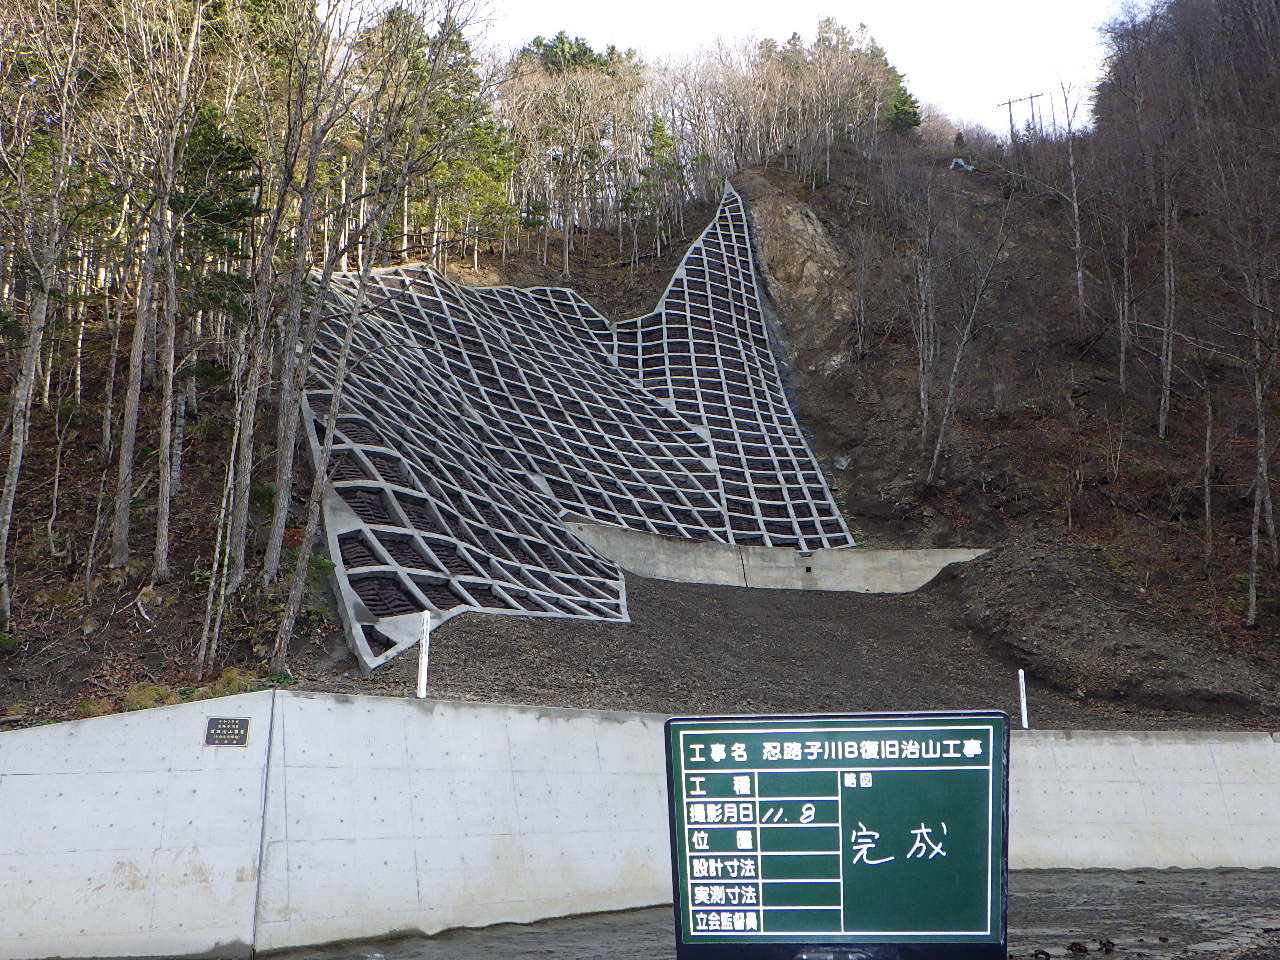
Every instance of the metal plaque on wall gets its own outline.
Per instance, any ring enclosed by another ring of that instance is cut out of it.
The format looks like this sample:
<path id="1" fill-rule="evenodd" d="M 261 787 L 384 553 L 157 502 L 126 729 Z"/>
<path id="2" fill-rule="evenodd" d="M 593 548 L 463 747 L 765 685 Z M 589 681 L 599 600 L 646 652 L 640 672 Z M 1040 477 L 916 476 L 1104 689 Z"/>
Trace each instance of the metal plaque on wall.
<path id="1" fill-rule="evenodd" d="M 247 746 L 250 722 L 250 718 L 229 718 L 209 717 L 207 723 L 204 744 L 208 746 L 233 746 L 242 747 Z"/>

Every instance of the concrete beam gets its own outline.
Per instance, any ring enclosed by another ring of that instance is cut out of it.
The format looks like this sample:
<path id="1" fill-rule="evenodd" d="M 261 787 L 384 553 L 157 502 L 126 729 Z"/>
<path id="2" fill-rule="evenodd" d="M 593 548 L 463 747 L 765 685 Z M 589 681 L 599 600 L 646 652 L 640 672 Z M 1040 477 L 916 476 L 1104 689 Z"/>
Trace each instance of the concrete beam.
<path id="1" fill-rule="evenodd" d="M 912 592 L 928 583 L 949 564 L 972 560 L 989 552 L 981 549 L 925 549 L 915 550 L 821 549 L 806 554 L 790 548 L 747 546 L 678 539 L 577 519 L 566 519 L 566 525 L 574 535 L 625 569 L 640 576 L 673 581 L 771 589 L 812 590 L 890 594 Z"/>

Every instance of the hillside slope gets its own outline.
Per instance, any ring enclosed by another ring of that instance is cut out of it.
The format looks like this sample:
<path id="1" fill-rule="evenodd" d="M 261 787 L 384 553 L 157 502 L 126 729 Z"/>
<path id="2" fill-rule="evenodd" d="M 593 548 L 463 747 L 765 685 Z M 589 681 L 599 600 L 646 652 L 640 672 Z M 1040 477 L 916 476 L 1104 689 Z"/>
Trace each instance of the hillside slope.
<path id="1" fill-rule="evenodd" d="M 1084 356 L 1068 330 L 1070 265 L 1055 241 L 1052 213 L 1031 202 L 1017 211 L 1010 239 L 1020 270 L 992 299 L 990 324 L 967 371 L 939 483 L 923 485 L 912 335 L 896 318 L 909 277 L 902 236 L 864 212 L 878 171 L 856 156 L 843 156 L 829 184 L 812 193 L 778 169 L 744 171 L 734 182 L 751 204 L 760 259 L 788 362 L 792 397 L 854 529 L 876 547 L 979 546 L 993 549 L 989 557 L 955 568 L 914 598 L 743 591 L 629 579 L 632 628 L 467 617 L 436 632 L 435 679 L 447 694 L 664 710 L 838 709 L 852 701 L 877 710 L 927 706 L 1009 706 L 1015 667 L 1027 667 L 1045 721 L 1066 724 L 1222 723 L 1272 724 L 1280 711 L 1274 692 L 1280 669 L 1272 633 L 1242 631 L 1193 562 L 1193 533 L 1155 516 L 1169 488 L 1183 483 L 1185 451 L 1144 441 L 1137 427 L 1127 437 L 1119 476 L 1106 476 L 1111 415 L 1140 422 L 1151 406 L 1140 393 L 1120 402 L 1104 355 Z M 662 263 L 648 265 L 631 291 L 617 291 L 606 271 L 579 280 L 583 293 L 617 317 L 648 309 L 665 275 Z M 988 240 L 1001 198 L 999 179 L 956 172 L 950 185 L 965 198 L 965 227 L 976 246 Z M 877 278 L 863 287 L 864 309 L 879 316 L 871 349 L 855 345 L 860 256 Z M 410 669 L 404 664 L 375 679 L 396 689 L 411 682 Z"/>
<path id="2" fill-rule="evenodd" d="M 1207 578 L 1198 567 L 1188 488 L 1198 429 L 1190 412 L 1167 445 L 1149 440 L 1150 399 L 1137 390 L 1121 398 L 1104 348 L 1083 341 L 1070 326 L 1069 267 L 1054 209 L 1021 201 L 1009 232 L 1017 262 L 987 303 L 989 316 L 965 365 L 938 482 L 926 485 L 918 415 L 915 346 L 906 314 L 911 236 L 868 201 L 887 173 L 858 155 L 838 155 L 829 182 L 811 192 L 777 169 L 745 171 L 734 182 L 749 202 L 794 405 L 853 529 L 872 546 L 969 546 L 993 548 L 989 557 L 949 571 L 916 596 L 893 597 L 741 590 L 628 579 L 631 626 L 466 614 L 432 636 L 433 696 L 671 712 L 1016 707 L 1016 667 L 1028 668 L 1035 721 L 1069 726 L 1274 725 L 1280 713 L 1274 595 L 1258 631 L 1240 629 L 1231 550 L 1238 551 L 1242 489 L 1228 489 L 1223 558 Z M 192 434 L 178 534 L 180 581 L 151 585 L 139 569 L 101 575 L 87 600 L 74 586 L 101 478 L 91 425 L 64 432 L 60 552 L 40 540 L 52 490 L 38 483 L 20 506 L 18 644 L 0 655 L 0 710 L 27 724 L 266 684 L 263 646 L 281 604 L 279 595 L 249 590 L 231 605 L 219 685 L 196 680 L 192 654 L 203 616 L 208 533 L 195 518 L 208 514 L 221 474 L 215 441 L 231 416 L 225 384 L 212 374 L 202 386 L 201 427 Z M 290 659 L 295 678 L 307 688 L 407 694 L 413 685 L 410 657 L 363 679 L 346 653 L 322 584 L 322 563 Z M 637 264 L 617 263 L 616 237 L 582 236 L 575 287 L 607 317 L 632 317 L 651 309 L 684 249 L 683 242 Z M 990 241 L 1003 198 L 998 177 L 945 171 L 944 158 L 922 158 L 948 179 L 975 249 Z M 451 266 L 453 278 L 468 284 L 562 284 L 557 265 L 529 257 Z M 33 473 L 48 475 L 57 447 L 52 414 L 40 412 L 35 427 Z M 704 207 L 686 214 L 690 236 L 711 216 Z"/>
<path id="3" fill-rule="evenodd" d="M 1247 539 L 1248 424 L 1242 379 L 1233 386 L 1224 373 L 1219 417 L 1240 430 L 1217 456 L 1224 475 L 1217 563 L 1206 573 L 1200 563 L 1195 498 L 1200 412 L 1180 397 L 1182 419 L 1167 443 L 1154 440 L 1154 379 L 1136 375 L 1127 395 L 1117 389 L 1111 345 L 1074 328 L 1070 253 L 1063 248 L 1060 213 L 1031 197 L 1012 202 L 1006 272 L 983 308 L 988 316 L 960 370 L 955 424 L 948 434 L 938 483 L 924 484 L 928 456 L 920 442 L 915 343 L 903 315 L 912 278 L 899 225 L 885 221 L 865 199 L 887 173 L 863 158 L 845 155 L 829 183 L 810 194 L 776 171 L 748 171 L 738 179 L 756 214 L 762 263 L 788 336 L 794 395 L 854 526 L 875 546 L 990 546 L 992 554 L 949 574 L 962 623 L 1044 682 L 1080 698 L 1128 699 L 1204 710 L 1227 704 L 1274 710 L 1277 657 L 1274 580 L 1265 602 L 1269 617 L 1256 632 L 1241 628 L 1240 576 Z M 946 170 L 945 158 L 915 158 L 956 195 L 960 230 L 975 250 L 992 245 L 1004 199 L 1000 177 Z M 860 301 L 878 319 L 859 348 L 854 314 Z"/>

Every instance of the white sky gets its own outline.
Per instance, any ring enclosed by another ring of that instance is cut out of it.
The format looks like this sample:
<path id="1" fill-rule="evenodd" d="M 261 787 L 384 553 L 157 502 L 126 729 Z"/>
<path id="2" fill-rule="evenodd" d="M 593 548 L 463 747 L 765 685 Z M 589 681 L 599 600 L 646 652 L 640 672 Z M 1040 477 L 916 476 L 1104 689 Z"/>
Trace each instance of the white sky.
<path id="1" fill-rule="evenodd" d="M 1084 95 L 1098 76 L 1101 52 L 1096 28 L 1120 10 L 1120 0 L 801 0 L 490 0 L 489 42 L 513 49 L 537 35 L 550 36 L 563 29 L 599 48 L 612 43 L 622 49 L 633 48 L 650 61 L 683 55 L 723 40 L 771 37 L 783 41 L 796 31 L 810 41 L 820 17 L 831 16 L 852 29 L 865 22 L 921 103 L 935 104 L 954 119 L 979 122 L 1001 133 L 1008 130 L 1008 110 L 997 103 L 1034 93 L 1056 94 L 1060 103 L 1059 81 L 1068 81 Z M 1015 122 L 1026 120 L 1026 103 L 1015 105 Z M 1038 101 L 1047 124 L 1050 115 L 1044 99 Z"/>

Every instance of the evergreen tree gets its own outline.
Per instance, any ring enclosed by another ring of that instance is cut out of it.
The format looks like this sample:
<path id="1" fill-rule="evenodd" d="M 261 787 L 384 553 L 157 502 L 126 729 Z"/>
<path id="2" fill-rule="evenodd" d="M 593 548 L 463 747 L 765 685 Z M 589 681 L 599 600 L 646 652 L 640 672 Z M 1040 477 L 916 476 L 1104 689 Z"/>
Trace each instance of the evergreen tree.
<path id="1" fill-rule="evenodd" d="M 596 52 L 583 37 L 571 38 L 562 30 L 549 40 L 541 36 L 536 37 L 520 51 L 536 59 L 547 73 L 558 74 L 576 70 L 592 70 L 614 75 L 621 69 L 635 63 L 635 51 L 630 49 L 624 52 L 611 44 L 602 51 Z"/>
<path id="2" fill-rule="evenodd" d="M 920 126 L 922 120 L 919 103 L 916 99 L 899 80 L 898 86 L 889 100 L 887 106 L 886 121 L 890 130 L 899 134 L 905 134 Z"/>

